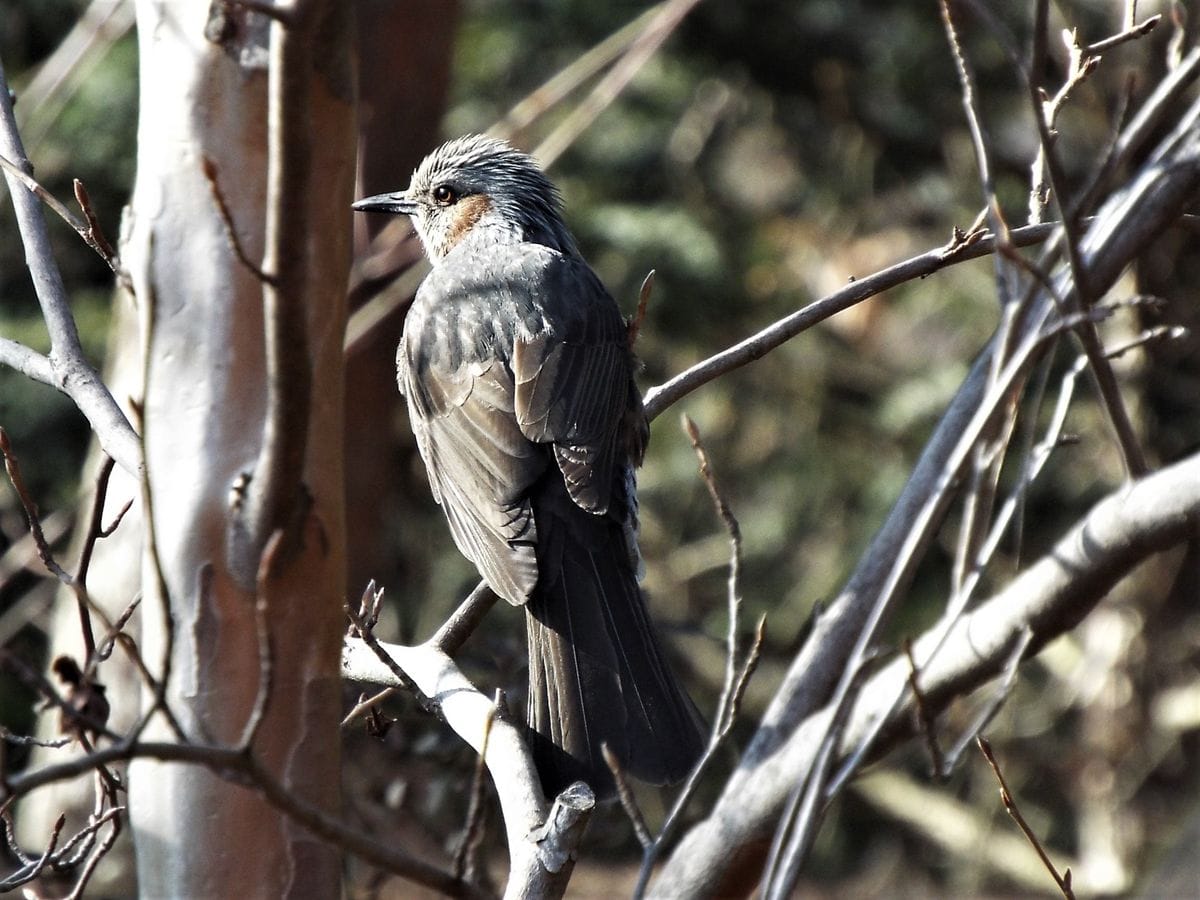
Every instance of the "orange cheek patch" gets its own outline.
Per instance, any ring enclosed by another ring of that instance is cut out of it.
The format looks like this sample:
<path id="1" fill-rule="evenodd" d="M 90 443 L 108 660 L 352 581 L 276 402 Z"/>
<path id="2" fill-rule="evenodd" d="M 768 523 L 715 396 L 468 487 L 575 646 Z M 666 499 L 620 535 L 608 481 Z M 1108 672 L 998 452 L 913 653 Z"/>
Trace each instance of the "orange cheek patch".
<path id="1" fill-rule="evenodd" d="M 475 194 L 461 199 L 454 207 L 454 218 L 453 223 L 447 234 L 447 241 L 446 252 L 452 250 L 480 220 L 490 208 L 491 204 L 488 198 L 483 195 Z"/>

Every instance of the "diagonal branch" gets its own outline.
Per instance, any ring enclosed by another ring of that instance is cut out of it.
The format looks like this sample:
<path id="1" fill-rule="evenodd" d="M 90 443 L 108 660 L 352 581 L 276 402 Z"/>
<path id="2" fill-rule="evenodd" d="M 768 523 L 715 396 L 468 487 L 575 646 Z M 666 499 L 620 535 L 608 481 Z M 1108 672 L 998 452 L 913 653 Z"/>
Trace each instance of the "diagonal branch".
<path id="1" fill-rule="evenodd" d="M 809 328 L 830 317 L 895 286 L 933 274 L 955 264 L 979 258 L 996 251 L 996 241 L 993 235 L 963 235 L 959 231 L 949 245 L 926 252 L 859 279 L 783 318 L 729 348 L 704 360 L 645 392 L 645 409 L 648 419 L 653 420 L 669 407 L 700 387 L 731 371 L 753 362 Z M 1057 225 L 1051 223 L 1015 229 L 1008 236 L 1013 246 L 1028 246 L 1042 242 L 1052 235 Z"/>
<path id="2" fill-rule="evenodd" d="M 562 895 L 571 869 L 566 862 L 582 837 L 581 826 L 595 803 L 590 790 L 580 782 L 566 789 L 549 809 L 522 728 L 507 716 L 497 714 L 494 700 L 477 689 L 448 655 L 433 641 L 413 647 L 348 638 L 343 645 L 342 672 L 346 680 L 392 685 L 411 679 L 418 691 L 431 699 L 449 726 L 485 760 L 499 798 L 510 856 L 510 873 L 506 896 L 551 898 Z M 388 656 L 386 663 L 378 657 L 379 650 Z M 394 667 L 403 671 L 403 679 L 395 674 Z"/>
<path id="3" fill-rule="evenodd" d="M 53 253 L 39 202 L 23 181 L 6 170 L 5 174 L 25 249 L 26 258 L 51 342 L 48 366 L 9 340 L 0 344 L 0 360 L 17 363 L 22 373 L 38 377 L 68 395 L 89 421 L 103 448 L 128 472 L 137 473 L 142 465 L 141 447 L 136 433 L 95 369 L 86 359 L 69 305 L 65 287 Z M 0 64 L 0 155 L 9 160 L 28 176 L 32 174 L 15 122 L 9 88 Z"/>
<path id="4" fill-rule="evenodd" d="M 789 789 L 816 758 L 808 753 L 790 757 L 783 749 L 803 730 L 815 753 L 838 705 L 827 705 L 866 624 L 876 618 L 875 608 L 905 584 L 948 501 L 947 479 L 953 479 L 962 456 L 961 438 L 979 412 L 989 383 L 990 357 L 986 352 L 978 359 L 931 438 L 899 499 L 839 595 L 815 622 L 726 789 L 711 814 L 691 831 L 664 866 L 653 889 L 702 893 L 713 888 L 733 848 L 758 837 L 784 801 Z M 1094 291 L 1106 289 L 1146 245 L 1176 220 L 1200 192 L 1200 102 L 1195 100 L 1178 120 L 1181 124 L 1098 212 L 1081 243 Z M 1043 291 L 1017 326 L 1021 333 L 1040 329 L 1053 315 L 1054 304 Z M 1053 280 L 1061 295 L 1068 296 L 1074 291 L 1069 272 L 1059 272 Z M 931 703 L 931 671 L 923 671 L 923 686 Z M 854 715 L 842 744 L 854 736 Z M 901 670 L 895 690 L 901 690 L 907 673 Z M 743 793 L 754 786 L 754 800 Z M 926 653 L 918 641 L 918 659 Z"/>

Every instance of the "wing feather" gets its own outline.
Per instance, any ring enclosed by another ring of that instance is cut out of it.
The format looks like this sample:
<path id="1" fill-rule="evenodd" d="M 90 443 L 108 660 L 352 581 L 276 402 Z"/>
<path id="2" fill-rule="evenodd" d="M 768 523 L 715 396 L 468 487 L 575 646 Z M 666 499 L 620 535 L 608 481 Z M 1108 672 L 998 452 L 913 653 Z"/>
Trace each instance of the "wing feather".
<path id="1" fill-rule="evenodd" d="M 629 408 L 638 398 L 632 382 L 633 363 L 620 310 L 584 262 L 533 243 L 472 250 L 472 256 L 438 266 L 423 283 L 408 314 L 398 356 L 398 376 L 435 498 L 442 505 L 458 548 L 475 563 L 493 590 L 514 604 L 525 603 L 538 583 L 537 530 L 530 503 L 531 489 L 552 465 L 560 472 L 572 502 L 597 516 L 608 512 L 616 491 L 625 494 L 623 475 L 630 424 Z"/>
<path id="2" fill-rule="evenodd" d="M 553 444 L 555 459 L 575 504 L 598 515 L 607 512 L 613 491 L 615 467 L 627 424 L 624 412 L 636 394 L 632 386 L 633 361 L 619 309 L 587 265 L 578 260 L 560 257 L 558 264 L 547 268 L 541 288 L 544 331 L 517 340 L 513 350 L 512 367 L 516 385 L 515 406 L 518 424 L 530 440 Z"/>

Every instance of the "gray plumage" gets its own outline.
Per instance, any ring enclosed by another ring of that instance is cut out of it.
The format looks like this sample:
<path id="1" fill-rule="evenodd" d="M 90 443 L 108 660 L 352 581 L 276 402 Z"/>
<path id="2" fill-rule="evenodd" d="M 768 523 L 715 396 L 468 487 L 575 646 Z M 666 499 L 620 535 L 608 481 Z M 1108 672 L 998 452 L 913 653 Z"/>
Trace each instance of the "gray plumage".
<path id="1" fill-rule="evenodd" d="M 583 259 L 561 217 L 559 193 L 531 159 L 500 141 L 474 135 L 449 142 L 421 162 L 407 191 L 360 200 L 356 208 L 410 214 L 434 266 L 410 307 L 397 356 L 398 379 L 435 498 L 446 514 L 454 540 L 498 596 L 526 608 L 530 674 L 529 717 L 536 757 L 546 790 L 556 792 L 578 778 L 605 797 L 614 790 L 599 744 L 607 742 L 629 774 L 658 784 L 685 776 L 704 746 L 699 716 L 667 665 L 637 584 L 636 507 L 633 470 L 641 461 L 648 435 L 626 330 L 617 306 Z"/>

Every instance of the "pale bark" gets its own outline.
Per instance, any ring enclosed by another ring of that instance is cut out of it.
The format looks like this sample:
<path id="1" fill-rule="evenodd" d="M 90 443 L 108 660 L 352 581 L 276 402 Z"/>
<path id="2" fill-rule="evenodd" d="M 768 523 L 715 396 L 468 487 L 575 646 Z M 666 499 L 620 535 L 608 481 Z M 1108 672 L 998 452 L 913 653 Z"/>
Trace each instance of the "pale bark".
<path id="1" fill-rule="evenodd" d="M 309 228 L 287 302 L 304 308 L 312 386 L 303 471 L 282 473 L 307 487 L 313 502 L 301 525 L 300 545 L 258 589 L 269 636 L 269 661 L 260 654 L 253 594 L 237 586 L 227 557 L 231 488 L 239 477 L 254 469 L 264 434 L 267 388 L 262 282 L 237 256 L 202 166 L 210 159 L 237 238 L 251 260 L 263 260 L 268 174 L 268 87 L 266 34 L 274 25 L 233 5 L 223 8 L 232 26 L 220 43 L 205 38 L 211 4 L 202 0 L 142 0 L 138 4 L 141 80 L 138 171 L 124 256 L 139 299 L 145 343 L 144 439 L 155 548 L 144 559 L 143 653 L 156 674 L 173 637 L 167 701 L 190 736 L 237 745 L 255 706 L 263 673 L 269 674 L 269 698 L 252 749 L 269 771 L 299 797 L 330 812 L 338 809 L 338 666 L 344 561 L 341 429 L 343 299 L 349 258 L 349 205 L 353 182 L 353 83 L 348 56 L 348 12 L 341 3 L 316 4 L 320 25 L 300 33 L 321 45 L 308 48 L 307 104 L 288 112 L 304 118 L 309 147 L 301 178 Z M 287 820 L 254 791 L 232 785 L 199 768 L 138 759 L 130 768 L 130 817 L 135 831 L 140 889 L 145 896 L 337 896 L 340 876 L 337 851 Z M 165 725 L 156 720 L 146 737 L 169 737 Z"/>

